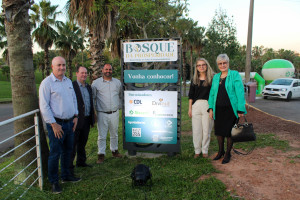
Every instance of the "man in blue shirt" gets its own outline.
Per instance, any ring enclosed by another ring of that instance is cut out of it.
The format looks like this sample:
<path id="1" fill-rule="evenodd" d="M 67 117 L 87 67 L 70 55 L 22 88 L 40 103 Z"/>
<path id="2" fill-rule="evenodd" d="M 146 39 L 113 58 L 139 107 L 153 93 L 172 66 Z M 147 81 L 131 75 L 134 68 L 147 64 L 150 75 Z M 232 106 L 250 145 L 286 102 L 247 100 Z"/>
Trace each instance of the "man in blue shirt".
<path id="1" fill-rule="evenodd" d="M 45 122 L 46 122 L 47 126 L 50 150 L 48 161 L 48 178 L 52 186 L 52 192 L 56 194 L 62 192 L 58 182 L 59 180 L 58 174 L 59 164 L 59 160 L 61 157 L 61 174 L 62 182 L 77 182 L 81 180 L 80 178 L 76 178 L 70 174 L 69 166 L 73 147 L 74 133 L 77 124 L 78 116 L 77 102 L 76 97 L 71 80 L 65 76 L 66 68 L 66 63 L 63 57 L 58 56 L 52 59 L 52 68 L 53 72 L 41 82 L 39 89 L 39 101 L 41 113 Z"/>
<path id="2" fill-rule="evenodd" d="M 73 81 L 73 85 L 75 93 L 77 98 L 78 112 L 79 112 L 78 117 L 78 123 L 75 131 L 74 146 L 70 167 L 72 173 L 74 168 L 73 162 L 77 153 L 76 166 L 79 167 L 87 167 L 91 166 L 86 163 L 86 156 L 85 147 L 88 140 L 89 133 L 90 127 L 94 125 L 95 121 L 93 103 L 92 94 L 92 90 L 90 85 L 86 83 L 87 75 L 87 69 L 82 66 L 77 68 L 76 76 L 78 80 Z"/>

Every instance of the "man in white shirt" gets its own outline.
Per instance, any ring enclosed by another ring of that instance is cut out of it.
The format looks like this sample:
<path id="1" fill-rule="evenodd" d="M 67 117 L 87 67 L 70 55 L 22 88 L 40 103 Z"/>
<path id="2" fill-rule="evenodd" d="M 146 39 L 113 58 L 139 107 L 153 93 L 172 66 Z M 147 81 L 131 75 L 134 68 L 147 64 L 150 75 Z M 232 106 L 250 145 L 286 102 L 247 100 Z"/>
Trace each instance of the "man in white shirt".
<path id="1" fill-rule="evenodd" d="M 92 87 L 94 103 L 95 108 L 97 115 L 98 139 L 98 158 L 97 163 L 100 164 L 104 161 L 106 146 L 106 142 L 107 132 L 110 131 L 110 149 L 112 152 L 113 157 L 117 157 L 118 158 L 123 156 L 118 152 L 118 136 L 119 114 L 119 109 L 121 105 L 122 84 L 119 80 L 112 77 L 112 66 L 109 64 L 105 64 L 102 70 L 103 77 L 97 79 L 93 82 Z"/>

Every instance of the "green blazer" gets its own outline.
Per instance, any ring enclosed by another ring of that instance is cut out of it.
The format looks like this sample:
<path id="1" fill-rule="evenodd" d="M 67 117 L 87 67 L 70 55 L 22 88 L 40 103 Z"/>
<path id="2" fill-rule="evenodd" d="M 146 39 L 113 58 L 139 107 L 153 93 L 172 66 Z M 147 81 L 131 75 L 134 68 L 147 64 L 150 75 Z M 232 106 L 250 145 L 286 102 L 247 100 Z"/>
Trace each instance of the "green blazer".
<path id="1" fill-rule="evenodd" d="M 244 86 L 240 74 L 236 71 L 228 69 L 228 74 L 225 83 L 225 87 L 228 95 L 235 115 L 238 117 L 238 111 L 244 112 L 245 115 L 247 112 L 245 106 L 244 90 Z M 219 86 L 221 72 L 220 72 L 213 77 L 212 84 L 208 101 L 209 105 L 209 109 L 213 109 L 214 117 L 215 120 L 216 103 Z"/>

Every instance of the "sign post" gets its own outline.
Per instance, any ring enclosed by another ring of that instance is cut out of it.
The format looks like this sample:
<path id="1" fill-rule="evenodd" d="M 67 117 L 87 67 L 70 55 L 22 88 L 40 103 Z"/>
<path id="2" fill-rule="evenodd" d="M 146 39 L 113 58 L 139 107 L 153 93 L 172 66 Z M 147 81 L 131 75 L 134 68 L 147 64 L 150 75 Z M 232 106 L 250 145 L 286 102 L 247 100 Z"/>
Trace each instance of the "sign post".
<path id="1" fill-rule="evenodd" d="M 169 156 L 180 152 L 180 148 L 181 96 L 181 43 L 180 38 L 172 38 L 169 39 L 133 40 L 124 40 L 121 42 L 122 52 L 121 60 L 122 68 L 122 79 L 124 87 L 124 104 L 122 117 L 123 127 L 123 147 L 128 150 L 130 155 L 135 155 L 137 151 L 167 152 Z"/>

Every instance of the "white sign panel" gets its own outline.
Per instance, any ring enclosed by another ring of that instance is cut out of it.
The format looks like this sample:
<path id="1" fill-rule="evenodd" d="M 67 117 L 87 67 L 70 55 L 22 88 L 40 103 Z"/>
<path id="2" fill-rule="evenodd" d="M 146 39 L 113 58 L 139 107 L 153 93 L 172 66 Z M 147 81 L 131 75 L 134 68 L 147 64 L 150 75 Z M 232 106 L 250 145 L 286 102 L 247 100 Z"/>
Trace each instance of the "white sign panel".
<path id="1" fill-rule="evenodd" d="M 177 46 L 177 41 L 145 41 L 143 42 L 127 42 L 123 43 L 124 62 L 160 62 L 177 61 L 178 57 Z"/>
<path id="2" fill-rule="evenodd" d="M 166 118 L 177 118 L 177 92 L 175 91 L 124 91 L 125 111 L 125 116 L 136 117 L 145 117 Z"/>
<path id="3" fill-rule="evenodd" d="M 125 142 L 148 143 L 177 144 L 177 91 L 124 91 L 125 111 Z"/>

